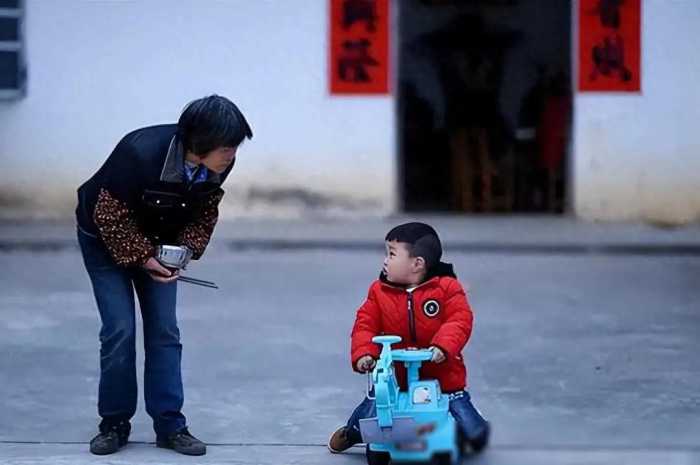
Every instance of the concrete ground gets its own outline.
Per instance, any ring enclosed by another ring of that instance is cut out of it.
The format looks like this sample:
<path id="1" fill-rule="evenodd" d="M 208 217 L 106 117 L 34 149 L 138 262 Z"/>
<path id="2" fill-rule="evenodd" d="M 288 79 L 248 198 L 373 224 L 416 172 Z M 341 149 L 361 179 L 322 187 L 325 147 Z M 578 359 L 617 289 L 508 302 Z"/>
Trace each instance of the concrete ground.
<path id="1" fill-rule="evenodd" d="M 193 433 L 210 444 L 207 457 L 188 458 L 153 447 L 153 433 L 141 399 L 129 446 L 113 456 L 98 458 L 87 453 L 87 442 L 95 433 L 99 322 L 88 279 L 73 241 L 71 225 L 19 224 L 0 226 L 0 392 L 4 407 L 0 420 L 0 464 L 162 463 L 343 465 L 365 463 L 362 448 L 334 457 L 323 447 L 330 432 L 346 419 L 365 391 L 366 378 L 352 373 L 348 361 L 349 333 L 356 309 L 381 266 L 381 238 L 391 220 L 353 223 L 263 223 L 223 224 L 205 259 L 190 266 L 189 275 L 218 282 L 220 291 L 180 284 L 179 307 L 186 400 L 184 409 Z M 672 231 L 637 225 L 581 225 L 571 220 L 543 224 L 534 220 L 447 221 L 440 225 L 447 248 L 445 259 L 452 262 L 468 290 L 475 313 L 475 332 L 465 352 L 474 402 L 493 424 L 492 446 L 481 456 L 464 462 L 478 464 L 700 464 L 700 235 L 696 226 Z"/>

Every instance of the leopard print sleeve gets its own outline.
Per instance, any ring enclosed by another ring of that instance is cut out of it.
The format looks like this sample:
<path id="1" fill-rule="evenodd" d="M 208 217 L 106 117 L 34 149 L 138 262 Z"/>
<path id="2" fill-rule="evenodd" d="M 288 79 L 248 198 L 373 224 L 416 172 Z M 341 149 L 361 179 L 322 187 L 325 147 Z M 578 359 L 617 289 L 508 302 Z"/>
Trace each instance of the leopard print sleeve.
<path id="1" fill-rule="evenodd" d="M 130 211 L 125 204 L 112 196 L 104 187 L 99 193 L 93 216 L 94 221 L 106 246 L 116 263 L 121 266 L 143 265 L 154 254 L 154 247 L 138 228 L 137 224 Z"/>
<path id="2" fill-rule="evenodd" d="M 193 259 L 199 259 L 204 252 L 208 244 L 218 219 L 218 206 L 224 194 L 222 190 L 218 190 L 207 198 L 198 212 L 195 220 L 185 226 L 179 237 L 180 244 L 187 246 L 193 253 Z"/>

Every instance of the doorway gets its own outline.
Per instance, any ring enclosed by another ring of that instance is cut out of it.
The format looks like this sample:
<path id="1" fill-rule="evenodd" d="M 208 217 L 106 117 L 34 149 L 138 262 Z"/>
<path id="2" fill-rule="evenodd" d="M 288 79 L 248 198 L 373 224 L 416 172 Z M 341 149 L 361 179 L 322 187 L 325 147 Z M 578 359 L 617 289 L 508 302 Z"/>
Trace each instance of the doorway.
<path id="1" fill-rule="evenodd" d="M 487 213 L 545 212 L 562 213 L 565 209 L 567 190 L 567 165 L 572 109 L 571 88 L 571 0 L 403 0 L 398 3 L 398 61 L 397 102 L 400 194 L 404 211 Z"/>

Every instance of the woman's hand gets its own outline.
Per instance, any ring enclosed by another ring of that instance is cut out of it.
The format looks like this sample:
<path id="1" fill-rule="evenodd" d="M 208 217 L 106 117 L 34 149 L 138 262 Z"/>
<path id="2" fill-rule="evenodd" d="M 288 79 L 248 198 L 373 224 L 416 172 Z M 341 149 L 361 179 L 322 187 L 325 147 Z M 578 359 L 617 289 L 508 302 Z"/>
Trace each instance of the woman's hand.
<path id="1" fill-rule="evenodd" d="M 151 277 L 154 280 L 161 283 L 169 283 L 175 281 L 178 277 L 179 273 L 177 270 L 171 271 L 165 267 L 160 263 L 153 257 L 150 257 L 142 266 Z"/>

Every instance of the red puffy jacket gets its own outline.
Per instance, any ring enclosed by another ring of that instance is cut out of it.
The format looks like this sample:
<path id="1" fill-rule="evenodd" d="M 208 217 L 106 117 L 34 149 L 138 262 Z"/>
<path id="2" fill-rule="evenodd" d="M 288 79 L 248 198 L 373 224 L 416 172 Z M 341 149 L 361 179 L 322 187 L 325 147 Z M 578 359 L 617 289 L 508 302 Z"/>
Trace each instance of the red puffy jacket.
<path id="1" fill-rule="evenodd" d="M 371 341 L 373 337 L 379 335 L 399 335 L 402 339 L 401 343 L 391 346 L 395 348 L 413 347 L 418 348 L 438 347 L 446 354 L 446 360 L 440 364 L 424 363 L 421 368 L 420 375 L 422 379 L 437 379 L 445 393 L 464 389 L 466 385 L 466 369 L 461 352 L 469 339 L 472 329 L 473 316 L 464 291 L 458 280 L 453 277 L 437 276 L 426 281 L 410 292 L 405 289 L 377 280 L 370 287 L 367 299 L 358 310 L 352 332 L 351 359 L 353 369 L 357 370 L 356 363 L 362 356 L 369 355 L 378 359 L 381 347 Z M 397 363 L 396 375 L 402 389 L 406 389 L 406 380 L 405 369 L 401 363 Z"/>

